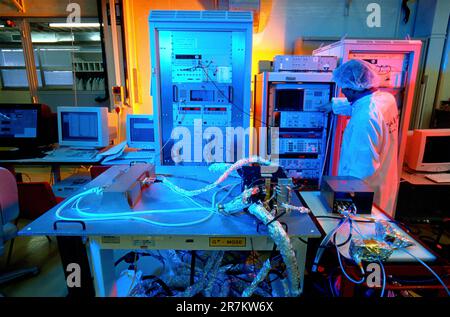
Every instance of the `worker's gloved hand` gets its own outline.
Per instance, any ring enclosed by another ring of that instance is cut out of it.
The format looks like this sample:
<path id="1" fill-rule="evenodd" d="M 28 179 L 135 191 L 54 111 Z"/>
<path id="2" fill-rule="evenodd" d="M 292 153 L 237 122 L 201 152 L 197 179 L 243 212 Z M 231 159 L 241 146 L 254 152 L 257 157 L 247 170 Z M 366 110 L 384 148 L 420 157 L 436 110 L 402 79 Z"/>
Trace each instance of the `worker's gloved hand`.
<path id="1" fill-rule="evenodd" d="M 333 110 L 332 107 L 332 103 L 330 102 L 325 104 L 324 104 L 319 107 L 318 106 L 318 111 L 324 112 L 327 113 L 331 112 Z"/>
<path id="2" fill-rule="evenodd" d="M 336 97 L 332 99 L 331 105 L 333 113 L 339 115 L 350 116 L 352 112 L 352 107 L 350 103 L 347 99 L 347 98 L 340 97 Z"/>

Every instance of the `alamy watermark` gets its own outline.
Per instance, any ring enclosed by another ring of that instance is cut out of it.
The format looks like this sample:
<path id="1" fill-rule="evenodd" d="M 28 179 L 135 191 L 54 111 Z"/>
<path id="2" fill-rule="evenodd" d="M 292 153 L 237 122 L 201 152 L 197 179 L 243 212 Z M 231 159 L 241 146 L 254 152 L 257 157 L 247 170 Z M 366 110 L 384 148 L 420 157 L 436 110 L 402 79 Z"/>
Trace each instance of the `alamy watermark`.
<path id="1" fill-rule="evenodd" d="M 254 154 L 264 158 L 269 156 L 268 150 L 270 147 L 270 157 L 272 161 L 278 162 L 279 152 L 279 128 L 275 127 L 268 128 L 264 127 L 257 128 L 229 127 L 218 127 L 210 126 L 203 129 L 202 119 L 194 119 L 194 125 L 189 127 L 179 126 L 173 128 L 170 137 L 174 142 L 170 151 L 173 162 L 177 164 L 184 162 L 204 162 L 208 163 L 225 162 L 234 162 L 243 158 L 248 157 L 250 148 L 256 148 L 258 142 L 259 152 Z M 262 143 L 259 140 L 268 140 Z"/>
<path id="2" fill-rule="evenodd" d="M 366 12 L 367 12 L 371 13 L 367 16 L 366 21 L 366 23 L 369 28 L 375 28 L 373 27 L 380 28 L 381 26 L 381 8 L 380 4 L 376 3 L 369 3 L 366 8 Z"/>
<path id="3" fill-rule="evenodd" d="M 68 273 L 66 276 L 66 283 L 68 288 L 80 288 L 81 286 L 81 268 L 79 264 L 75 263 L 69 263 L 66 269 L 67 274 Z"/>
<path id="4" fill-rule="evenodd" d="M 81 7 L 78 3 L 72 2 L 73 3 L 69 3 L 66 8 L 66 12 L 69 12 L 68 17 L 67 15 L 66 23 L 80 23 L 81 21 Z"/>
<path id="5" fill-rule="evenodd" d="M 377 288 L 381 287 L 381 282 L 382 278 L 381 274 L 382 272 L 380 264 L 376 263 L 369 263 L 366 268 L 366 273 L 368 273 L 366 279 L 366 283 L 369 288 L 373 288 L 377 287 Z"/>

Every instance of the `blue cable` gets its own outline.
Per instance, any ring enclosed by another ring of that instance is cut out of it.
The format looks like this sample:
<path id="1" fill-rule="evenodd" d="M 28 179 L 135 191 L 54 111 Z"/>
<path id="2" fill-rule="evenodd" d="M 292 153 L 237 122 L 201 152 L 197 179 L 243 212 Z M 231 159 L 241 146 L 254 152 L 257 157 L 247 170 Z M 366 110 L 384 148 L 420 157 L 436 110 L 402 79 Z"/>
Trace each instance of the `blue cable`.
<path id="1" fill-rule="evenodd" d="M 328 278 L 329 285 L 332 296 L 332 297 L 336 297 L 334 292 L 334 288 L 332 280 L 332 276 L 330 275 Z"/>
<path id="2" fill-rule="evenodd" d="M 379 260 L 377 261 L 379 262 L 383 275 L 383 283 L 381 292 L 380 297 L 384 297 L 385 290 L 386 286 L 386 274 L 383 263 Z"/>
<path id="3" fill-rule="evenodd" d="M 337 226 L 327 234 L 321 242 L 316 254 L 312 267 L 312 272 L 316 272 L 318 268 L 319 262 L 326 246 L 332 238 L 335 232 L 337 232 L 340 228 L 340 227 L 344 225 L 347 220 L 347 218 L 342 218 L 339 222 Z"/>
<path id="4" fill-rule="evenodd" d="M 446 285 L 443 281 L 437 274 L 434 270 L 433 270 L 423 261 L 419 258 L 414 255 L 405 249 L 398 249 L 408 254 L 414 258 L 429 270 L 436 278 L 444 288 L 446 291 L 448 296 L 450 297 L 450 292 Z"/>
<path id="5" fill-rule="evenodd" d="M 354 228 L 357 233 L 364 239 L 368 239 L 368 237 L 362 233 L 360 228 L 356 220 L 355 222 L 355 226 Z"/>
<path id="6" fill-rule="evenodd" d="M 365 277 L 364 276 L 361 280 L 357 281 L 350 277 L 345 270 L 341 259 L 341 255 L 338 247 L 336 245 L 337 256 L 338 254 L 338 259 L 341 269 L 343 273 L 346 277 L 347 279 L 356 284 L 361 284 L 365 281 Z"/>

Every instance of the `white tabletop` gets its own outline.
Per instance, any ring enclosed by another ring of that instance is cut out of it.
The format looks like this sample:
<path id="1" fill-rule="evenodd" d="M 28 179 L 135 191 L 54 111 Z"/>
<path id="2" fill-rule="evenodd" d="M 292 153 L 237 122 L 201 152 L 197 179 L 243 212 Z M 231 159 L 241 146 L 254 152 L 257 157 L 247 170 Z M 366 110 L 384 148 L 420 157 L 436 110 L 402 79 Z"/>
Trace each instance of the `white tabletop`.
<path id="1" fill-rule="evenodd" d="M 320 196 L 320 192 L 301 192 L 301 195 L 315 217 L 320 216 L 332 216 Z M 394 223 L 391 222 L 392 227 L 398 230 L 414 243 L 414 246 L 408 247 L 406 250 L 423 261 L 435 261 L 436 257 L 418 242 L 414 239 L 398 226 Z M 395 250 L 388 260 L 388 262 L 416 262 L 417 260 L 413 257 L 405 252 L 400 250 Z M 375 223 L 359 223 L 353 222 L 356 227 L 363 236 L 375 235 Z M 328 233 L 335 228 L 339 221 L 338 219 L 324 218 L 318 218 L 317 220 L 325 233 Z M 368 217 L 383 220 L 389 220 L 391 219 L 376 207 L 373 205 L 372 214 L 370 215 L 360 215 L 361 218 Z M 340 243 L 344 242 L 348 238 L 349 225 L 345 224 L 339 231 L 337 237 L 337 242 Z M 346 245 L 340 248 L 342 254 L 347 257 L 350 258 L 348 253 L 349 243 L 346 244 Z M 352 235 L 360 236 L 354 229 Z"/>

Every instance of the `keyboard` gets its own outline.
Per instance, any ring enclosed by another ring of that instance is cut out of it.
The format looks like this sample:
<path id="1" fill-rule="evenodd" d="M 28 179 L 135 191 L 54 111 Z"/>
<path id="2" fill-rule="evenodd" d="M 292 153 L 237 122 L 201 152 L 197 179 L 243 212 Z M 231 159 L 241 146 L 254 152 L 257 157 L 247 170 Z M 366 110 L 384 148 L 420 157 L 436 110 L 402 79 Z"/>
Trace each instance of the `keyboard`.
<path id="1" fill-rule="evenodd" d="M 131 151 L 129 152 L 124 152 L 118 159 L 128 160 L 139 159 L 153 159 L 155 155 L 156 154 L 152 151 Z"/>
<path id="2" fill-rule="evenodd" d="M 63 148 L 58 148 L 49 153 L 48 154 L 46 158 L 50 159 L 63 160 L 71 160 L 78 161 L 91 160 L 95 158 L 99 153 L 99 151 L 95 149 L 83 149 Z"/>
<path id="3" fill-rule="evenodd" d="M 436 174 L 425 174 L 424 176 L 429 179 L 437 183 L 450 183 L 450 173 L 438 173 Z"/>

